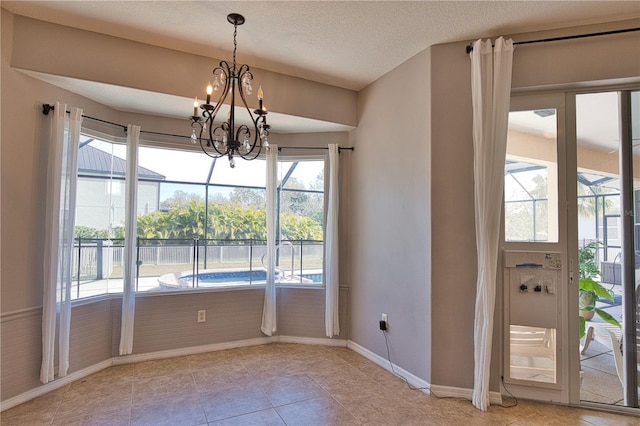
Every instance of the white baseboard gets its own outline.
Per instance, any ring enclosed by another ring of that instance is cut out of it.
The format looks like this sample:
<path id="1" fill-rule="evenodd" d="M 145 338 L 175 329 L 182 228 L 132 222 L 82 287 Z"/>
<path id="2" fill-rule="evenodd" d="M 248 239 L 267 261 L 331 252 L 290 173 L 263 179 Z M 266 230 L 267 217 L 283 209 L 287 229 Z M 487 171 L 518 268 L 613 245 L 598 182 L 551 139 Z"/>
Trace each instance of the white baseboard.
<path id="1" fill-rule="evenodd" d="M 429 383 L 398 366 L 393 363 L 393 371 L 390 362 L 386 359 L 376 354 L 354 342 L 349 340 L 346 346 L 351 349 L 390 372 L 398 376 L 403 376 L 409 384 L 425 393 L 429 394 L 431 386 Z"/>
<path id="2" fill-rule="evenodd" d="M 91 366 L 71 373 L 64 377 L 59 378 L 19 395 L 4 401 L 0 401 L 0 412 L 8 409 L 55 390 L 73 382 L 95 373 L 111 366 L 112 364 L 112 358 Z"/>
<path id="3" fill-rule="evenodd" d="M 453 387 L 448 386 L 436 385 L 432 385 L 431 389 L 432 389 L 434 396 L 443 397 L 451 397 L 465 399 L 471 401 L 473 394 L 473 389 Z M 500 392 L 490 391 L 489 394 L 489 399 L 491 404 L 498 405 L 502 405 L 502 396 Z"/>
<path id="4" fill-rule="evenodd" d="M 292 336 L 278 336 L 281 343 L 291 343 L 311 345 L 335 346 L 342 347 L 347 347 L 347 340 L 343 339 L 319 338 L 311 338 Z"/>
<path id="5" fill-rule="evenodd" d="M 471 389 L 437 385 L 433 385 L 394 364 L 393 365 L 393 371 L 388 360 L 376 354 L 352 341 L 349 340 L 347 346 L 349 348 L 380 366 L 390 372 L 394 373 L 398 376 L 404 377 L 408 383 L 425 393 L 440 397 L 453 397 L 471 400 L 472 398 L 473 390 Z M 489 392 L 490 404 L 502 405 L 502 395 L 498 392 Z"/>
<path id="6" fill-rule="evenodd" d="M 343 339 L 315 338 L 310 338 L 290 336 L 273 336 L 258 338 L 183 348 L 145 353 L 113 357 L 99 363 L 75 372 L 23 393 L 5 401 L 0 401 L 0 412 L 6 410 L 52 391 L 104 369 L 114 365 L 120 365 L 168 358 L 244 347 L 253 346 L 277 342 L 332 346 L 347 346 L 347 341 Z"/>
<path id="7" fill-rule="evenodd" d="M 112 358 L 114 365 L 119 365 L 174 357 L 231 349 L 242 347 L 254 346 L 276 342 L 278 342 L 278 336 L 266 337 L 219 343 L 199 346 L 144 353 L 120 356 Z"/>

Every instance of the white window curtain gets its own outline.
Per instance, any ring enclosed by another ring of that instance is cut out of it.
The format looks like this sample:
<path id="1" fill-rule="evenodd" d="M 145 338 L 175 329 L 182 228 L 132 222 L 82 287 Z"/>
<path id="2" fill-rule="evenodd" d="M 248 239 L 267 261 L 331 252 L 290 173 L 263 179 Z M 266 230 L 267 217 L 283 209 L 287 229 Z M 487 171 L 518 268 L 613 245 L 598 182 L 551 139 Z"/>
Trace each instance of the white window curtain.
<path id="1" fill-rule="evenodd" d="M 138 170 L 138 151 L 140 126 L 128 125 L 127 134 L 127 148 L 125 184 L 125 228 L 124 251 L 124 272 L 123 277 L 124 281 L 121 324 L 121 335 L 119 351 L 120 355 L 127 355 L 132 353 L 133 347 L 134 320 L 135 310 L 136 254 L 137 220 L 137 192 Z"/>
<path id="2" fill-rule="evenodd" d="M 326 274 L 325 283 L 326 287 L 325 320 L 325 329 L 327 337 L 332 337 L 340 334 L 339 322 L 339 261 L 338 257 L 339 253 L 338 227 L 339 205 L 339 149 L 337 144 L 331 144 L 328 146 L 329 152 L 329 190 L 327 212 L 325 246 L 325 268 Z"/>
<path id="3" fill-rule="evenodd" d="M 496 285 L 496 277 L 504 178 L 504 170 L 511 83 L 513 48 L 513 42 L 500 37 L 493 48 L 490 40 L 474 42 L 471 54 L 471 77 L 473 118 L 475 213 L 476 239 L 478 269 L 474 332 L 474 385 L 472 399 L 473 405 L 481 410 L 486 411 L 489 405 L 489 387 L 491 354 Z"/>
<path id="4" fill-rule="evenodd" d="M 55 372 L 54 362 L 55 355 L 56 329 L 58 333 L 58 377 L 66 376 L 69 366 L 69 343 L 71 311 L 72 259 L 73 252 L 77 179 L 77 161 L 82 115 L 82 109 L 71 107 L 67 115 L 67 104 L 55 103 L 48 163 L 45 235 L 42 331 L 42 358 L 40 380 L 44 383 L 54 380 Z"/>
<path id="5" fill-rule="evenodd" d="M 261 330 L 266 336 L 271 336 L 277 331 L 276 306 L 275 269 L 276 251 L 276 197 L 277 177 L 278 155 L 278 148 L 276 144 L 271 144 L 266 156 L 266 199 L 267 259 L 267 277 L 265 287 L 265 294 Z"/>

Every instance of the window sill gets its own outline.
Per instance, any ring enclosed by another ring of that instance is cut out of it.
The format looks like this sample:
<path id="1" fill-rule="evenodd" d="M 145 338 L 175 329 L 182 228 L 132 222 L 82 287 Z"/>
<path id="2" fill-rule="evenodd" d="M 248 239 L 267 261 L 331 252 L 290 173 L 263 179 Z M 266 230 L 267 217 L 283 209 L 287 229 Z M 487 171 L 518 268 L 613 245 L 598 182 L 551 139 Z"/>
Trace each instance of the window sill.
<path id="1" fill-rule="evenodd" d="M 136 293 L 136 298 L 157 297 L 176 295 L 201 294 L 233 291 L 264 290 L 265 284 L 253 284 L 251 285 L 235 285 L 212 287 L 206 288 L 202 287 L 198 288 L 189 288 L 170 290 L 145 291 Z M 96 303 L 107 300 L 122 298 L 122 293 L 110 293 L 76 299 L 71 302 L 73 307 Z M 322 284 L 276 284 L 276 289 L 283 289 L 324 290 L 326 287 Z M 341 285 L 340 289 L 343 289 Z"/>

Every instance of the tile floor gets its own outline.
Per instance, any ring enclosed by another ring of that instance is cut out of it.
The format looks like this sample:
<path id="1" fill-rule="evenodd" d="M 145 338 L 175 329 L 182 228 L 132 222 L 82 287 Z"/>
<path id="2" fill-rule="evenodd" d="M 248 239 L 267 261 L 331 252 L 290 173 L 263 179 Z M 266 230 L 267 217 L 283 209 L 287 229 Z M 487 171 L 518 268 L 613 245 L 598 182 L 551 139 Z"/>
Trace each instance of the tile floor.
<path id="1" fill-rule="evenodd" d="M 241 425 L 560 425 L 640 425 L 640 418 L 524 401 L 511 408 L 493 406 L 485 413 L 478 411 L 467 401 L 460 399 L 438 398 L 408 388 L 405 382 L 351 350 L 344 348 L 290 344 L 270 344 L 111 367 L 43 396 L 1 413 L 0 422 L 3 426 L 16 425 Z"/>

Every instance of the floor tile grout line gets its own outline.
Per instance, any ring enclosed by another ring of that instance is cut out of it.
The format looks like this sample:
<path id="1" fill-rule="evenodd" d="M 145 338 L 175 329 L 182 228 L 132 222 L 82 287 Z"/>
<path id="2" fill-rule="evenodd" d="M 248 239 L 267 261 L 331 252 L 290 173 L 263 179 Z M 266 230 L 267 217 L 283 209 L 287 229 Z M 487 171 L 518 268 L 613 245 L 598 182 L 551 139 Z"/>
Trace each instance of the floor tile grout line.
<path id="1" fill-rule="evenodd" d="M 197 384 L 196 379 L 194 375 L 194 372 L 191 365 L 191 361 L 187 355 L 187 364 L 189 369 L 189 373 L 191 377 L 195 392 L 195 393 L 194 397 L 196 397 L 201 410 L 202 410 L 203 416 L 207 425 L 209 424 L 209 420 L 201 398 L 200 395 Z"/>
<path id="2" fill-rule="evenodd" d="M 134 375 L 131 385 L 131 391 L 129 407 L 129 420 L 128 422 L 129 426 L 131 426 L 133 421 L 133 416 L 132 418 L 133 412 L 133 401 L 134 391 L 135 381 L 135 377 Z"/>
<path id="3" fill-rule="evenodd" d="M 56 407 L 53 415 L 51 419 L 49 424 L 52 425 L 54 424 L 56 417 L 61 406 L 63 402 L 70 385 L 71 384 L 64 386 L 64 391 L 62 397 L 61 397 L 59 402 L 56 403 Z"/>

